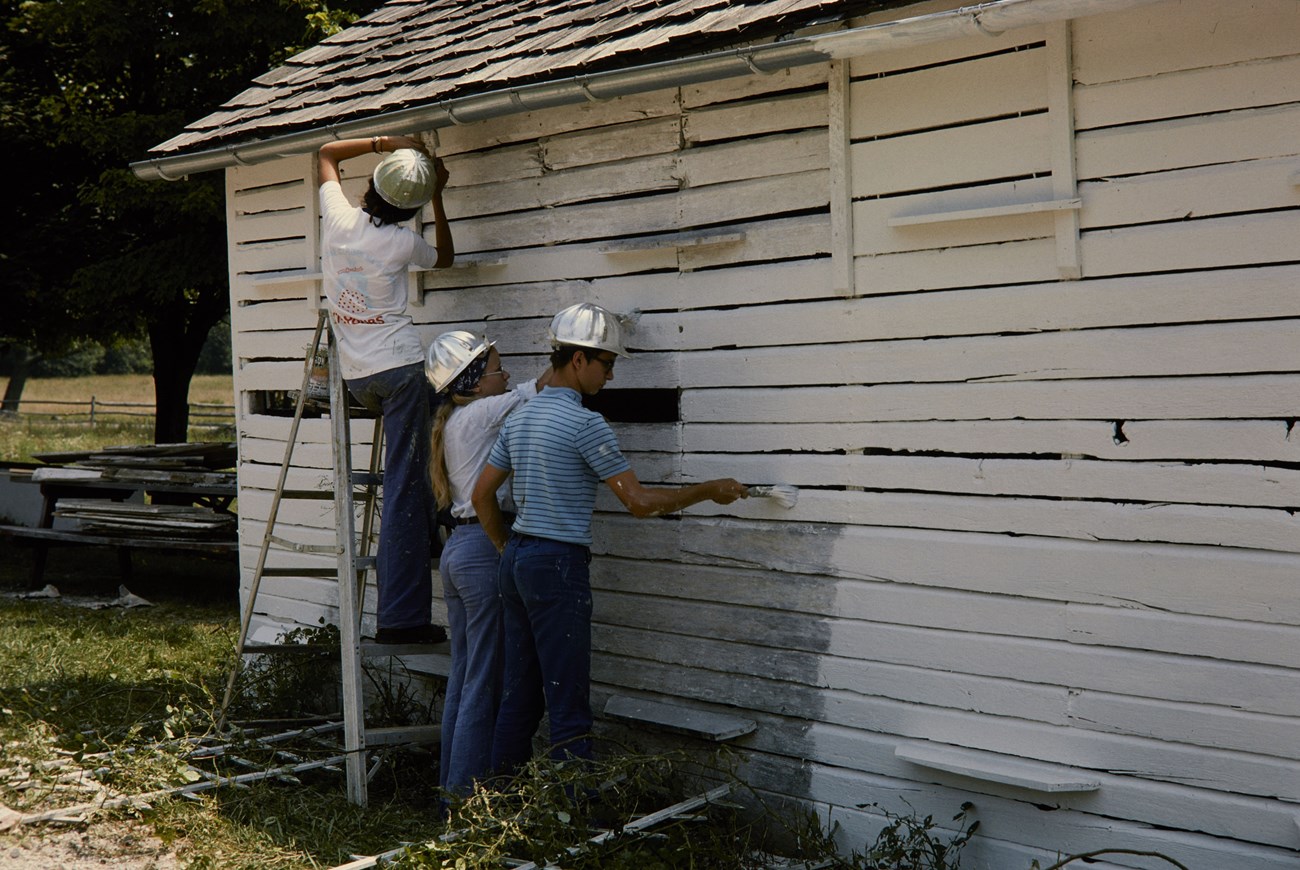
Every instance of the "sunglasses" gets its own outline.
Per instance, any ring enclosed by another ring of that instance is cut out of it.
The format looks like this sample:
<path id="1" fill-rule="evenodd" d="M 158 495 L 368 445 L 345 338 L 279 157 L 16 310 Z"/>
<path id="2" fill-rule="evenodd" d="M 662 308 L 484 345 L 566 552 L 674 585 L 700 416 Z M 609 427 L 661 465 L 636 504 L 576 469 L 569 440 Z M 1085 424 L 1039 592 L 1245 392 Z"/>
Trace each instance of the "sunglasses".
<path id="1" fill-rule="evenodd" d="M 606 374 L 608 374 L 612 372 L 618 357 L 610 357 L 608 358 L 592 356 L 590 360 L 601 364 Z"/>

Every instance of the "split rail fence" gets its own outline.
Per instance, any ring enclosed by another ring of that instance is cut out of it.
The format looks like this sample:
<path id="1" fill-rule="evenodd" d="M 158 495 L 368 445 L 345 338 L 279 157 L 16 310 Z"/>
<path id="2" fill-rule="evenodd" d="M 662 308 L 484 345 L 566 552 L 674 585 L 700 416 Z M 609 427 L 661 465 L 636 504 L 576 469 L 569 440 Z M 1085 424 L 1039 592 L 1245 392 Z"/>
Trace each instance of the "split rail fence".
<path id="1" fill-rule="evenodd" d="M 23 399 L 13 403 L 19 406 L 17 411 L 8 411 L 5 415 L 13 418 L 50 420 L 73 423 L 85 423 L 92 426 L 107 422 L 122 422 L 129 418 L 153 419 L 156 412 L 154 403 L 115 402 L 100 400 L 93 394 L 88 401 L 32 399 Z M 191 402 L 189 406 L 190 426 L 197 428 L 225 428 L 234 426 L 234 404 Z"/>

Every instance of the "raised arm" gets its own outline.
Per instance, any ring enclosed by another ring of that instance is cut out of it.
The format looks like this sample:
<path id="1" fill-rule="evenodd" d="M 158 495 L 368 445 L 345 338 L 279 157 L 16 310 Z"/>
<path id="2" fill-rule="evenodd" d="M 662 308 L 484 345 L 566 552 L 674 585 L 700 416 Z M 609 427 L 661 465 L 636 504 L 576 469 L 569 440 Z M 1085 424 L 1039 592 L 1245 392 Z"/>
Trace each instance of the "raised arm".
<path id="1" fill-rule="evenodd" d="M 318 150 L 319 168 L 319 182 L 341 181 L 338 163 L 369 153 L 377 153 L 390 152 L 405 148 L 409 148 L 428 154 L 422 142 L 408 136 L 386 136 L 339 140 L 326 143 Z"/>
<path id="2" fill-rule="evenodd" d="M 434 244 L 438 255 L 434 268 L 448 268 L 453 264 L 455 253 L 454 242 L 443 204 L 442 193 L 448 179 L 449 175 L 441 159 L 434 157 L 435 173 L 435 185 L 430 204 L 434 215 Z"/>
<path id="3" fill-rule="evenodd" d="M 646 487 L 641 484 L 633 471 L 629 470 L 609 478 L 605 482 L 634 517 L 643 518 L 674 513 L 697 503 L 708 500 L 721 504 L 728 504 L 739 498 L 747 497 L 747 487 L 730 478 L 712 480 L 679 488 L 657 488 Z"/>

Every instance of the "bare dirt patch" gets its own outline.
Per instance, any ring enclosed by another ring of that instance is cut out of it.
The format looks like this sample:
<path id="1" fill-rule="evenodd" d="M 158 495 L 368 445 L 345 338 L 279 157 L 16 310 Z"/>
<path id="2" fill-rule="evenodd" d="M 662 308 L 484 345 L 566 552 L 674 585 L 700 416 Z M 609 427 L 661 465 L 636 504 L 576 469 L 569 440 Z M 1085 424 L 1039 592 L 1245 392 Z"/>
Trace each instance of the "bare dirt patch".
<path id="1" fill-rule="evenodd" d="M 132 870 L 175 870 L 182 866 L 174 850 L 150 832 L 144 823 L 127 820 L 102 820 L 83 826 L 26 828 L 0 835 L 0 868 L 8 870 L 101 870 L 105 867 L 128 868 Z"/>

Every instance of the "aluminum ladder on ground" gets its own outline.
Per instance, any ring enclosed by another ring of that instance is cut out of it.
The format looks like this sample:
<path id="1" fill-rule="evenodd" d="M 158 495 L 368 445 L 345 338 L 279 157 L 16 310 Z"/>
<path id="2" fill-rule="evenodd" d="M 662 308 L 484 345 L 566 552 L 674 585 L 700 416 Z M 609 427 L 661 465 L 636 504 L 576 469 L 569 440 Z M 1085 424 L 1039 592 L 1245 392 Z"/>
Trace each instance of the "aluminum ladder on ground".
<path id="1" fill-rule="evenodd" d="M 428 645 L 381 645 L 361 642 L 361 624 L 366 572 L 375 568 L 375 558 L 367 553 L 373 532 L 377 496 L 382 477 L 379 465 L 383 435 L 381 418 L 376 419 L 368 471 L 356 475 L 352 470 L 349 399 L 341 376 L 336 345 L 327 329 L 327 311 L 322 307 L 305 361 L 303 379 L 250 589 L 241 620 L 236 665 L 231 674 L 221 708 L 219 727 L 223 726 L 242 657 L 262 650 L 245 646 L 261 578 L 276 576 L 337 577 L 338 593 L 344 752 L 348 801 L 366 806 L 368 774 L 366 768 L 367 736 L 375 746 L 427 740 L 437 731 L 429 727 L 374 729 L 368 736 L 364 723 L 363 656 L 396 656 L 431 652 Z M 315 362 L 323 335 L 327 336 L 333 491 L 286 489 L 286 484 Z M 333 497 L 336 523 L 335 545 L 304 544 L 278 537 L 274 532 L 281 499 L 319 499 Z M 290 552 L 331 554 L 337 558 L 337 569 L 289 568 L 268 568 L 265 563 L 273 545 Z M 359 538 L 356 527 L 355 505 L 358 485 L 365 508 Z"/>

